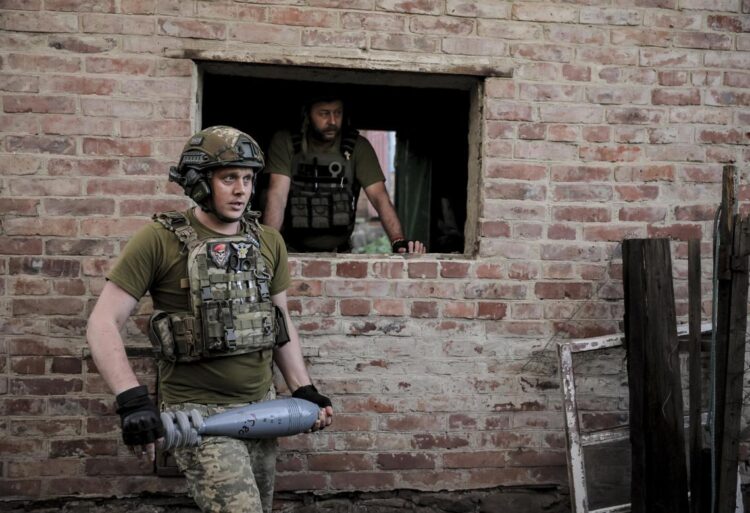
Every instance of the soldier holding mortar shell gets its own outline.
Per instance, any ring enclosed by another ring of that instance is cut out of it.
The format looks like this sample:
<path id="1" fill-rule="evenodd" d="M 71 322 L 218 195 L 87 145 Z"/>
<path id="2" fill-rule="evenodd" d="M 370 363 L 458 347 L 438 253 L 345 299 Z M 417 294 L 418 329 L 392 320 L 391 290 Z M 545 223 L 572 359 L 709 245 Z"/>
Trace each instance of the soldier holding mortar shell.
<path id="1" fill-rule="evenodd" d="M 264 156 L 253 138 L 231 127 L 217 126 L 204 129 L 189 139 L 177 164 L 168 175 L 198 205 L 184 212 L 165 212 L 154 216 L 154 222 L 139 230 L 128 243 L 110 274 L 88 321 L 87 338 L 95 364 L 116 398 L 124 441 L 137 455 L 155 460 L 155 443 L 164 437 L 162 419 L 145 386 L 139 384 L 127 358 L 120 331 L 141 297 L 150 292 L 155 311 L 150 320 L 149 334 L 158 363 L 161 411 L 186 412 L 193 418 L 207 418 L 222 412 L 275 398 L 271 365 L 276 364 L 294 398 L 304 399 L 317 405 L 319 412 L 310 429 L 314 432 L 331 424 L 333 411 L 330 400 L 316 391 L 304 364 L 298 335 L 288 315 L 286 290 L 290 283 L 285 244 L 277 230 L 258 223 L 259 213 L 249 210 L 256 177 L 264 167 Z M 271 513 L 276 455 L 276 438 L 242 440 L 226 436 L 204 436 L 197 446 L 185 443 L 173 450 L 178 466 L 186 476 L 189 491 L 202 512 Z"/>

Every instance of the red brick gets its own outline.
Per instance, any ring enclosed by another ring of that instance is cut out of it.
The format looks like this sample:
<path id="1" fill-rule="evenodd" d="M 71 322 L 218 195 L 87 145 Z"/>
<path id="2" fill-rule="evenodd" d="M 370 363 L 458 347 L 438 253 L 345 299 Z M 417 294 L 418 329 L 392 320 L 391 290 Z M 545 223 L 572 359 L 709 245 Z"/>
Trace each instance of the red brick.
<path id="1" fill-rule="evenodd" d="M 535 294 L 538 299 L 587 299 L 591 296 L 592 290 L 592 284 L 588 283 L 580 283 L 572 282 L 566 283 L 544 282 L 537 282 L 535 285 Z"/>
<path id="2" fill-rule="evenodd" d="M 487 101 L 487 114 L 488 119 L 497 119 L 511 121 L 529 121 L 533 120 L 532 107 L 527 103 L 516 102 L 503 100 L 493 100 L 491 99 Z"/>
<path id="3" fill-rule="evenodd" d="M 443 10 L 443 6 L 444 2 L 439 0 L 415 0 L 411 1 L 405 0 L 377 0 L 376 5 L 376 10 L 380 10 L 398 12 L 413 14 L 430 14 L 434 15 L 441 14 Z"/>
<path id="4" fill-rule="evenodd" d="M 700 105 L 701 103 L 700 91 L 696 89 L 682 90 L 684 89 L 657 89 L 652 91 L 652 104 L 657 105 Z"/>
<path id="5" fill-rule="evenodd" d="M 703 233 L 702 226 L 698 224 L 674 224 L 676 225 L 660 226 L 648 226 L 648 238 L 669 238 L 675 240 L 680 240 L 687 241 L 693 239 L 703 239 Z"/>
<path id="6" fill-rule="evenodd" d="M 433 301 L 414 301 L 411 306 L 411 316 L 418 318 L 433 318 L 438 317 L 438 304 Z"/>
<path id="7" fill-rule="evenodd" d="M 502 278 L 503 274 L 502 266 L 500 264 L 490 263 L 477 263 L 475 267 L 474 275 L 479 279 L 498 279 Z"/>
<path id="8" fill-rule="evenodd" d="M 468 468 L 472 469 L 479 468 L 487 468 L 506 467 L 507 451 L 477 451 L 475 452 L 460 452 L 445 454 L 443 458 L 443 462 L 444 468 Z"/>
<path id="9" fill-rule="evenodd" d="M 307 457 L 308 463 L 308 468 L 313 471 L 341 472 L 342 471 L 360 471 L 373 470 L 374 466 L 367 454 L 339 454 L 312 454 Z"/>
<path id="10" fill-rule="evenodd" d="M 3 25 L 3 29 L 8 31 L 29 32 L 55 33 L 66 32 L 78 32 L 78 22 L 76 14 L 63 14 L 44 12 L 10 12 L 4 14 Z"/>
<path id="11" fill-rule="evenodd" d="M 0 236 L 0 255 L 41 255 L 42 251 L 42 240 L 38 239 L 21 238 L 13 237 L 6 237 Z M 0 202 L 0 206 L 2 206 L 3 202 Z"/>
<path id="12" fill-rule="evenodd" d="M 560 224 L 556 224 L 548 226 L 547 234 L 547 238 L 555 240 L 576 240 L 576 228 L 571 226 Z"/>
<path id="13" fill-rule="evenodd" d="M 302 262 L 302 276 L 313 278 L 328 278 L 331 274 L 331 262 L 323 260 L 313 260 L 311 261 L 306 261 Z"/>
<path id="14" fill-rule="evenodd" d="M 80 374 L 82 371 L 82 363 L 80 358 L 70 357 L 64 357 L 58 356 L 52 358 L 52 362 L 50 368 L 50 373 L 71 374 Z"/>
<path id="15" fill-rule="evenodd" d="M 121 199 L 119 208 L 121 216 L 137 216 L 157 212 L 161 212 L 173 210 L 182 211 L 188 206 L 187 199 L 177 196 L 173 196 L 166 199 Z"/>
<path id="16" fill-rule="evenodd" d="M 16 299 L 11 300 L 11 311 L 14 316 L 33 315 L 80 315 L 84 310 L 84 303 L 81 299 L 67 298 L 64 302 L 56 298 Z"/>
<path id="17" fill-rule="evenodd" d="M 359 299 L 341 299 L 339 307 L 341 315 L 348 316 L 368 316 L 371 312 L 371 304 L 369 300 Z"/>
<path id="18" fill-rule="evenodd" d="M 65 215 L 78 216 L 101 215 L 112 215 L 115 210 L 115 203 L 114 199 L 100 198 L 90 198 L 85 201 L 78 199 L 62 199 L 46 198 L 43 203 L 46 213 L 50 215 Z"/>
<path id="19" fill-rule="evenodd" d="M 81 392 L 82 388 L 82 380 L 75 378 L 25 378 L 23 379 L 12 379 L 9 384 L 9 390 L 12 394 L 21 396 L 26 395 L 40 396 L 55 395 L 64 395 L 76 392 Z"/>
<path id="20" fill-rule="evenodd" d="M 6 139 L 6 150 L 13 152 L 44 153 L 55 154 L 66 154 L 71 155 L 75 153 L 75 142 L 72 138 L 66 137 L 42 136 L 8 136 Z"/>
<path id="21" fill-rule="evenodd" d="M 469 283 L 465 289 L 465 297 L 468 299 L 525 299 L 527 290 L 526 285 L 518 284 L 488 283 Z"/>
<path id="22" fill-rule="evenodd" d="M 478 310 L 477 317 L 481 319 L 488 319 L 497 320 L 504 319 L 507 314 L 508 305 L 504 303 L 490 302 L 480 302 L 478 304 Z"/>
<path id="23" fill-rule="evenodd" d="M 434 53 L 439 49 L 440 41 L 437 37 L 429 36 L 412 36 L 404 34 L 392 34 L 376 33 L 371 35 L 370 45 L 372 49 L 379 50 L 406 52 L 411 52 Z"/>
<path id="24" fill-rule="evenodd" d="M 437 262 L 408 262 L 408 275 L 410 278 L 433 279 L 438 276 L 438 266 Z"/>
<path id="25" fill-rule="evenodd" d="M 469 445 L 469 441 L 465 438 L 457 435 L 445 435 L 423 434 L 416 434 L 413 438 L 413 446 L 418 449 L 428 450 L 441 449 L 453 449 L 461 447 L 466 447 Z"/>
<path id="26" fill-rule="evenodd" d="M 440 267 L 440 276 L 444 278 L 464 278 L 468 277 L 469 263 L 459 262 L 442 261 Z"/>
<path id="27" fill-rule="evenodd" d="M 22 357 L 14 357 L 10 359 L 10 369 L 15 373 L 29 375 L 40 375 L 45 374 L 46 358 L 42 356 L 26 356 Z"/>
<path id="28" fill-rule="evenodd" d="M 305 490 L 316 490 L 325 489 L 328 485 L 328 473 L 322 473 L 318 474 L 306 472 L 286 475 L 282 474 L 276 476 L 275 485 L 275 490 L 280 491 L 288 491 L 297 492 Z"/>
<path id="29" fill-rule="evenodd" d="M 572 7 L 548 5 L 524 4 L 514 4 L 512 8 L 512 19 L 524 21 L 565 23 L 568 22 L 576 22 L 578 19 L 578 10 Z"/>
<path id="30" fill-rule="evenodd" d="M 451 301 L 443 304 L 442 311 L 443 317 L 452 318 L 460 318 L 473 319 L 476 315 L 476 306 L 473 302 L 457 301 Z"/>
<path id="31" fill-rule="evenodd" d="M 435 469 L 435 455 L 420 453 L 397 453 L 395 454 L 379 454 L 377 457 L 377 463 L 378 467 L 384 470 L 400 470 L 423 469 Z"/>
<path id="32" fill-rule="evenodd" d="M 372 309 L 375 314 L 383 316 L 402 316 L 406 315 L 406 305 L 403 300 L 397 299 L 374 299 L 372 305 Z"/>
<path id="33" fill-rule="evenodd" d="M 444 35 L 448 36 L 453 35 L 470 35 L 474 30 L 474 21 L 469 19 L 465 19 L 445 16 L 431 16 L 427 17 L 411 17 L 409 28 L 411 32 L 415 33 Z"/>
<path id="34" fill-rule="evenodd" d="M 698 222 L 707 221 L 713 221 L 716 209 L 714 205 L 692 205 L 690 206 L 679 206 L 675 207 L 675 219 L 679 221 L 694 221 Z"/>
<path id="35" fill-rule="evenodd" d="M 483 237 L 502 238 L 506 238 L 511 236 L 511 228 L 509 224 L 504 222 L 487 221 L 483 221 L 480 226 L 480 233 Z"/>
<path id="36" fill-rule="evenodd" d="M 367 262 L 338 262 L 336 265 L 336 276 L 347 278 L 367 278 L 368 266 Z"/>
<path id="37" fill-rule="evenodd" d="M 286 27 L 279 25 L 263 25 L 256 23 L 231 24 L 227 38 L 244 42 L 263 44 L 294 45 L 300 44 L 300 30 L 292 27 Z"/>
<path id="38" fill-rule="evenodd" d="M 484 191 L 487 198 L 492 199 L 518 200 L 525 201 L 545 201 L 547 192 L 546 186 L 541 184 L 513 183 L 502 182 L 498 183 L 490 182 L 485 185 Z"/>
<path id="39" fill-rule="evenodd" d="M 508 278 L 514 280 L 521 280 L 526 281 L 535 279 L 539 274 L 538 264 L 531 262 L 512 262 L 508 269 Z"/>
<path id="40" fill-rule="evenodd" d="M 311 27 L 324 27 L 333 28 L 338 26 L 338 16 L 332 11 L 312 9 L 302 9 L 294 7 L 289 7 L 279 6 L 269 8 L 268 13 L 268 22 L 281 25 Z"/>
<path id="41" fill-rule="evenodd" d="M 605 146 L 581 146 L 580 151 L 580 155 L 583 160 L 594 161 L 618 162 L 627 161 L 633 161 L 638 160 L 642 157 L 642 152 L 640 148 L 636 146 L 613 146 L 607 145 Z"/>
<path id="42" fill-rule="evenodd" d="M 667 211 L 667 207 L 652 207 L 628 206 L 620 209 L 619 214 L 619 220 L 629 222 L 627 221 L 648 222 L 662 222 L 666 219 Z"/>
<path id="43" fill-rule="evenodd" d="M 109 138 L 84 137 L 82 143 L 82 150 L 84 154 L 104 156 L 112 155 L 119 156 L 149 156 L 152 152 L 151 142 L 146 140 L 124 140 Z"/>
<path id="44" fill-rule="evenodd" d="M 61 218 L 12 218 L 6 220 L 4 224 L 6 235 L 38 235 L 61 236 L 73 236 L 77 234 L 75 219 Z"/>
<path id="45" fill-rule="evenodd" d="M 659 187 L 650 185 L 619 185 L 615 187 L 615 191 L 619 199 L 630 202 L 648 200 L 657 198 L 659 193 Z"/>
<path id="46" fill-rule="evenodd" d="M 90 476 L 137 476 L 139 475 L 148 476 L 153 474 L 153 464 L 144 460 L 138 459 L 133 457 L 127 458 L 98 457 L 85 459 L 85 475 Z M 108 454 L 103 455 L 108 457 Z"/>
<path id="47" fill-rule="evenodd" d="M 61 113 L 72 114 L 76 112 L 75 100 L 71 97 L 61 96 L 39 95 L 30 96 L 22 95 L 6 95 L 3 99 L 3 110 L 7 113 Z"/>
<path id="48" fill-rule="evenodd" d="M 641 226 L 634 227 L 630 226 L 588 226 L 583 228 L 583 240 L 600 241 L 620 242 L 624 239 L 633 238 L 641 238 L 645 237 L 645 228 Z"/>
<path id="49" fill-rule="evenodd" d="M 117 455 L 117 447 L 119 442 L 114 440 L 88 439 L 82 439 L 78 440 L 52 440 L 50 443 L 50 458 L 73 457 L 112 456 Z"/>
<path id="50" fill-rule="evenodd" d="M 403 16 L 399 15 L 375 13 L 371 12 L 366 13 L 348 12 L 341 13 L 341 24 L 344 29 L 350 29 L 365 30 L 375 32 L 383 31 L 384 32 L 405 32 L 407 18 Z"/>
<path id="51" fill-rule="evenodd" d="M 158 18 L 157 23 L 159 33 L 163 35 L 179 38 L 212 39 L 226 39 L 226 25 L 222 23 L 216 23 L 203 20 L 183 20 L 172 18 Z"/>
<path id="52" fill-rule="evenodd" d="M 603 207 L 593 207 L 571 206 L 569 207 L 553 207 L 553 220 L 558 221 L 587 222 L 609 222 L 611 219 L 611 214 L 609 208 Z"/>

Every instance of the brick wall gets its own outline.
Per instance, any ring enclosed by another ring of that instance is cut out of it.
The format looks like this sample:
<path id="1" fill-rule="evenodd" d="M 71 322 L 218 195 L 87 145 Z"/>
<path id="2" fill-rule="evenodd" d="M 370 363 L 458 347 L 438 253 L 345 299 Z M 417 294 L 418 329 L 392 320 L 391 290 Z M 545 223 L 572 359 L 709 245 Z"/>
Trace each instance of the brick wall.
<path id="1" fill-rule="evenodd" d="M 713 212 L 720 199 L 722 163 L 736 161 L 747 184 L 750 99 L 750 0 L 571 0 L 566 2 L 482 0 L 214 0 L 0 0 L 0 214 L 0 497 L 30 498 L 78 495 L 108 496 L 183 490 L 181 479 L 154 477 L 152 467 L 137 464 L 121 444 L 111 398 L 87 356 L 84 335 L 86 317 L 120 248 L 154 211 L 186 207 L 178 189 L 166 183 L 166 171 L 197 123 L 195 104 L 198 76 L 191 57 L 238 62 L 485 74 L 480 169 L 476 253 L 468 256 L 294 258 L 290 305 L 317 383 L 334 398 L 337 416 L 332 430 L 283 440 L 278 487 L 280 491 L 466 490 L 502 486 L 567 485 L 559 391 L 551 340 L 618 332 L 623 307 L 619 241 L 626 237 L 672 237 L 680 315 L 686 313 L 686 239 L 700 236 L 709 255 Z M 627 407 L 619 380 L 592 379 L 591 414 L 616 415 Z M 142 315 L 126 327 L 134 348 L 145 346 Z M 153 385 L 153 364 L 143 356 L 132 359 L 144 381 Z"/>

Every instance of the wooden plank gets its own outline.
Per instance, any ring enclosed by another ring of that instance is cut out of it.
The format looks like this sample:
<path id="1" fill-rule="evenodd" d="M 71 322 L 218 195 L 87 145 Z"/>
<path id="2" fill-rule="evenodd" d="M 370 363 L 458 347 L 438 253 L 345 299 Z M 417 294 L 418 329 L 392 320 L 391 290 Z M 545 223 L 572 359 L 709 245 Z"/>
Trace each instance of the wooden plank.
<path id="1" fill-rule="evenodd" d="M 580 427 L 576 402 L 575 383 L 572 353 L 569 344 L 558 344 L 558 356 L 560 364 L 560 374 L 563 393 L 563 408 L 565 413 L 566 431 L 566 440 L 570 497 L 573 513 L 589 513 L 588 504 L 583 449 L 580 437 Z"/>
<path id="2" fill-rule="evenodd" d="M 717 229 L 718 239 L 716 299 L 716 325 L 713 372 L 714 373 L 713 422 L 712 487 L 715 491 L 712 500 L 712 511 L 718 513 L 719 490 L 723 488 L 722 482 L 721 461 L 723 450 L 726 398 L 726 382 L 728 358 L 729 314 L 731 307 L 731 284 L 732 280 L 731 265 L 733 218 L 736 207 L 736 169 L 731 164 L 723 167 L 722 198 L 719 220 Z M 725 480 L 730 476 L 724 475 Z"/>
<path id="3" fill-rule="evenodd" d="M 680 379 L 670 247 L 668 239 L 630 239 L 623 242 L 623 278 L 625 297 L 625 335 L 628 358 L 628 377 L 630 393 L 630 420 L 632 456 L 631 506 L 633 513 L 687 513 L 689 509 L 687 476 L 682 415 L 682 395 Z"/>
<path id="4" fill-rule="evenodd" d="M 690 329 L 689 344 L 689 417 L 690 459 L 690 513 L 702 513 L 701 504 L 702 473 L 701 462 L 702 440 L 701 409 L 702 404 L 701 395 L 702 380 L 701 371 L 701 335 L 700 331 L 702 298 L 701 285 L 700 239 L 688 240 L 688 271 L 689 323 Z"/>
<path id="5" fill-rule="evenodd" d="M 747 323 L 748 273 L 748 253 L 750 253 L 750 219 L 735 216 L 732 250 L 729 310 L 725 312 L 718 311 L 727 324 L 726 329 L 727 336 L 726 343 L 726 370 L 723 431 L 721 433 L 721 451 L 719 455 L 717 498 L 717 513 L 732 513 L 736 510 L 737 469 L 739 457 L 739 438 L 742 406 L 745 351 L 745 340 Z"/>

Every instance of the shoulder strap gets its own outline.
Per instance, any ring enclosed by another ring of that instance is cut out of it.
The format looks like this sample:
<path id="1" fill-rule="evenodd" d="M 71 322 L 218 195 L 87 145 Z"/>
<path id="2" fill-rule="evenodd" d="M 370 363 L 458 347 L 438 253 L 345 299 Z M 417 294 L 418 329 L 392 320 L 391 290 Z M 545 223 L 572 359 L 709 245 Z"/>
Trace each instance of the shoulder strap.
<path id="1" fill-rule="evenodd" d="M 190 224 L 188 219 L 183 213 L 175 211 L 168 211 L 152 215 L 152 219 L 162 225 L 167 229 L 174 233 L 183 245 L 184 249 L 191 250 L 198 242 L 197 234 Z"/>
<path id="2" fill-rule="evenodd" d="M 293 154 L 298 154 L 302 152 L 302 133 L 292 132 L 290 135 L 293 148 Z"/>
<path id="3" fill-rule="evenodd" d="M 353 154 L 354 148 L 356 144 L 359 134 L 359 130 L 352 128 L 345 128 L 341 138 L 340 149 L 341 154 L 345 157 L 346 160 L 350 160 Z"/>

